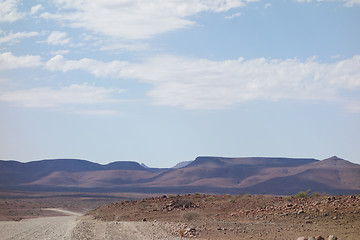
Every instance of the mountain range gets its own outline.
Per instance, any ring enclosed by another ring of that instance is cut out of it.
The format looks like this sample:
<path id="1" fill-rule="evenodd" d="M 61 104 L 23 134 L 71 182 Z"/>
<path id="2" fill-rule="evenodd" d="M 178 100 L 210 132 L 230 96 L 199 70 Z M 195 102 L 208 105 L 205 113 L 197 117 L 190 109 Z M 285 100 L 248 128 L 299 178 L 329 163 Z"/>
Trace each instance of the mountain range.
<path id="1" fill-rule="evenodd" d="M 85 160 L 73 159 L 59 159 L 35 161 L 24 163 L 16 161 L 6 161 L 0 160 L 0 191 L 14 190 L 27 191 L 119 192 L 162 193 L 191 193 L 195 192 L 210 193 L 223 193 L 237 194 L 242 193 L 287 195 L 310 189 L 314 192 L 334 194 L 351 194 L 360 193 L 360 165 L 335 157 L 322 160 L 303 158 L 273 158 L 259 157 L 237 158 L 211 157 L 199 157 L 192 161 L 180 163 L 173 168 L 164 169 L 158 168 L 151 168 L 137 162 L 125 161 L 118 161 L 103 165 Z"/>

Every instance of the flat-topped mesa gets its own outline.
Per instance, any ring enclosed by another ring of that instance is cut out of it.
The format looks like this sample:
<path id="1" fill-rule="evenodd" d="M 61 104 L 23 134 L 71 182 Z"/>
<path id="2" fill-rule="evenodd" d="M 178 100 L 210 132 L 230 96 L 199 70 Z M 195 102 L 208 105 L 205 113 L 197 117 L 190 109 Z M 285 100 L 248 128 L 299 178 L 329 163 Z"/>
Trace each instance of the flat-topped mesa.
<path id="1" fill-rule="evenodd" d="M 304 165 L 312 163 L 319 162 L 320 161 L 315 159 L 309 158 L 295 158 L 273 157 L 236 157 L 238 158 L 224 157 L 200 156 L 202 157 L 197 157 L 194 161 L 190 163 L 187 167 L 197 166 L 202 165 L 200 166 L 213 167 L 224 167 L 243 166 L 270 167 L 268 166 L 277 167 L 287 167 Z"/>

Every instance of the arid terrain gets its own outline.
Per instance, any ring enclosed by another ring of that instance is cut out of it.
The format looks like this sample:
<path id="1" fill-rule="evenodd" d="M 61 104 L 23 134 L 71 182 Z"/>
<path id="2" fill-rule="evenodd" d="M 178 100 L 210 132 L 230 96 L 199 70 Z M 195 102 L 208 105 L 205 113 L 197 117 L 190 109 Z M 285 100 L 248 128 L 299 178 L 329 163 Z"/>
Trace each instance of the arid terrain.
<path id="1" fill-rule="evenodd" d="M 166 196 L 133 201 L 124 201 L 101 207 L 88 213 L 93 219 L 114 222 L 134 221 L 139 222 L 144 221 L 159 224 L 159 222 L 168 227 L 170 236 L 177 236 L 192 237 L 200 239 L 295 239 L 300 236 L 322 236 L 335 235 L 340 239 L 359 239 L 360 227 L 360 196 L 339 196 L 317 195 L 310 197 L 302 197 L 302 195 L 282 197 L 257 195 L 214 195 L 193 194 L 181 196 Z"/>
<path id="2" fill-rule="evenodd" d="M 299 237 L 336 235 L 340 239 L 359 239 L 360 227 L 360 165 L 333 156 L 325 160 L 277 158 L 241 158 L 199 157 L 180 168 L 161 169 L 149 168 L 134 162 L 115 162 L 104 165 L 82 160 L 70 159 L 47 160 L 24 163 L 13 161 L 0 161 L 0 237 L 6 239 L 178 239 L 185 238 L 208 239 L 295 239 Z M 309 188 L 313 191 L 300 192 Z"/>
<path id="3" fill-rule="evenodd" d="M 103 197 L 92 201 L 90 197 L 64 196 L 58 196 L 50 195 L 44 198 L 22 200 L 14 197 L 6 200 L 7 204 L 1 199 L 1 210 L 0 233 L 4 239 L 48 239 L 52 237 L 58 239 L 208 239 L 296 239 L 301 236 L 322 236 L 335 235 L 340 239 L 357 239 L 360 232 L 360 196 L 351 195 L 347 196 L 343 195 L 335 196 L 315 194 L 310 197 L 305 191 L 294 196 L 240 195 L 207 195 L 198 193 L 183 195 L 166 195 L 154 197 L 148 197 L 137 200 L 114 199 L 114 196 Z M 21 204 L 27 209 L 22 211 Z M 63 213 L 61 209 L 70 211 Z M 31 214 L 32 211 L 40 214 Z"/>

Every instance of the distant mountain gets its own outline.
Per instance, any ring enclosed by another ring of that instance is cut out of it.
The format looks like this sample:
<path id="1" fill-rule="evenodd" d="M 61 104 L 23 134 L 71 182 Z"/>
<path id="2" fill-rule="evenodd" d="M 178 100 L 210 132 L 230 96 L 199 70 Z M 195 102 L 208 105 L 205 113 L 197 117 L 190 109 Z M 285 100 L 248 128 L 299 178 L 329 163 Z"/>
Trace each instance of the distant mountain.
<path id="1" fill-rule="evenodd" d="M 175 169 L 182 168 L 188 165 L 192 162 L 194 161 L 183 161 L 179 163 L 178 163 L 174 166 L 171 168 Z"/>
<path id="2" fill-rule="evenodd" d="M 341 194 L 360 193 L 360 165 L 352 163 L 334 156 L 321 161 L 315 159 L 277 158 L 252 157 L 246 158 L 199 157 L 192 161 L 179 163 L 176 167 L 168 169 L 160 169 L 145 167 L 136 162 L 124 161 L 115 162 L 104 165 L 83 160 L 73 159 L 62 159 L 46 160 L 23 163 L 12 161 L 0 161 L 0 190 L 64 191 L 82 191 L 119 192 L 123 191 L 151 193 L 184 193 L 189 192 L 224 193 L 232 193 L 287 194 L 292 194 L 309 189 L 313 191 L 322 193 Z"/>
<path id="3" fill-rule="evenodd" d="M 56 172 L 74 173 L 81 172 L 106 171 L 107 170 L 126 170 L 149 171 L 156 171 L 156 169 L 147 169 L 143 167 L 137 162 L 125 161 L 119 161 L 110 163 L 106 165 L 103 165 L 84 160 L 74 159 L 55 159 L 49 160 L 34 161 L 26 163 L 23 163 L 15 161 L 0 161 L 0 185 L 17 185 L 27 183 L 27 184 L 48 176 L 53 173 Z"/>

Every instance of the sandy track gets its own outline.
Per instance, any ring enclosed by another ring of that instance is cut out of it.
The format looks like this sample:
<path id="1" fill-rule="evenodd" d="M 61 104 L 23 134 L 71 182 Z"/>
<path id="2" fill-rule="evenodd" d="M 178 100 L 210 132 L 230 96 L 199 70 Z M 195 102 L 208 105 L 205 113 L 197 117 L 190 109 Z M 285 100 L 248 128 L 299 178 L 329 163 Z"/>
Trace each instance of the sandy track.
<path id="1" fill-rule="evenodd" d="M 28 219 L 16 222 L 12 221 L 6 221 L 0 222 L 0 233 L 1 239 L 14 239 L 18 240 L 22 239 L 26 240 L 43 239 L 49 239 L 68 240 L 72 239 L 72 231 L 75 227 L 78 221 L 76 216 L 63 216 L 59 217 L 44 217 L 32 219 Z"/>
<path id="2" fill-rule="evenodd" d="M 185 238 L 175 237 L 171 232 L 171 226 L 166 223 L 162 222 L 107 222 L 96 220 L 90 218 L 85 216 L 79 221 L 77 225 L 74 229 L 72 239 L 93 239 L 97 240 L 104 239 L 116 240 L 114 239 L 139 240 L 149 240 L 154 239 L 167 240 L 187 239 Z"/>
<path id="3" fill-rule="evenodd" d="M 118 239 L 135 240 L 165 239 L 174 240 L 182 238 L 173 236 L 170 232 L 170 227 L 166 223 L 156 222 L 106 222 L 98 220 L 94 220 L 88 216 L 81 216 L 81 214 L 60 209 L 42 209 L 45 210 L 51 210 L 63 214 L 71 215 L 69 216 L 43 217 L 18 221 L 0 221 L 0 239 L 9 240 L 48 240 L 53 239 L 57 240 L 100 239 Z"/>
<path id="4" fill-rule="evenodd" d="M 52 211 L 55 212 L 60 213 L 64 215 L 73 216 L 82 216 L 83 214 L 81 213 L 70 211 L 62 209 L 54 208 L 43 208 L 42 210 Z"/>

